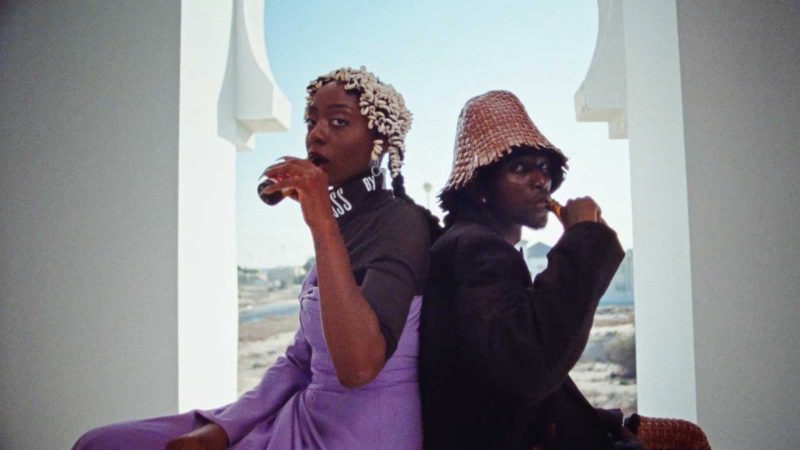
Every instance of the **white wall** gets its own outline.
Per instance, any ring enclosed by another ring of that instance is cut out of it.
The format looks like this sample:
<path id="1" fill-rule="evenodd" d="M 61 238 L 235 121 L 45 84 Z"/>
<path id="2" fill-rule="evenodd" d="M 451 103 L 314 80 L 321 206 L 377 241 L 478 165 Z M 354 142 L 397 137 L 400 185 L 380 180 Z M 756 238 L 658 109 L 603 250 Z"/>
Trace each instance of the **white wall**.
<path id="1" fill-rule="evenodd" d="M 800 448 L 800 429 L 797 424 L 800 394 L 800 199 L 800 4 L 783 1 L 706 1 L 677 3 L 690 223 L 698 408 L 698 418 L 711 439 L 713 448 L 736 449 L 781 449 Z"/>
<path id="2" fill-rule="evenodd" d="M 235 150 L 253 144 L 253 133 L 287 129 L 290 106 L 270 74 L 263 41 L 263 0 L 152 2 L 36 6 L 19 2 L 1 8 L 0 187 L 2 191 L 0 234 L 0 371 L 0 448 L 67 448 L 85 430 L 104 424 L 225 404 L 236 397 L 237 329 L 235 222 Z"/>
<path id="3" fill-rule="evenodd" d="M 167 413 L 177 410 L 177 352 L 178 196 L 178 109 L 179 3 L 151 1 L 147 2 L 57 2 L 5 2 L 0 37 L 0 298 L 0 447 L 11 449 L 68 449 L 82 429 L 132 417 Z"/>

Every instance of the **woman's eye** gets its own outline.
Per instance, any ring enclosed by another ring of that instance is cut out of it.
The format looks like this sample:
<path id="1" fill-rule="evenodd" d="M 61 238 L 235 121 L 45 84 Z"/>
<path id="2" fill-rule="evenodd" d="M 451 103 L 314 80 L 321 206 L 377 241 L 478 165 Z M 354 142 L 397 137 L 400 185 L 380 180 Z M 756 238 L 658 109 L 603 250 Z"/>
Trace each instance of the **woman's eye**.
<path id="1" fill-rule="evenodd" d="M 331 120 L 331 124 L 333 127 L 340 128 L 345 126 L 349 123 L 346 120 L 342 119 L 333 119 Z"/>
<path id="2" fill-rule="evenodd" d="M 305 118 L 304 121 L 308 129 L 312 128 L 315 125 L 316 121 L 312 119 L 308 118 Z"/>

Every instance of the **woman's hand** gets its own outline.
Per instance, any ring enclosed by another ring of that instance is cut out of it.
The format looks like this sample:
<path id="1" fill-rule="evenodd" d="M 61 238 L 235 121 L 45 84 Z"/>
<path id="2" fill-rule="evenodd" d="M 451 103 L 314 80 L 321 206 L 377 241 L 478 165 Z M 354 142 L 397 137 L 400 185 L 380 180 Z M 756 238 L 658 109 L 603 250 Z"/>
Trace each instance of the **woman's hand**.
<path id="1" fill-rule="evenodd" d="M 267 168 L 263 174 L 277 182 L 264 191 L 263 196 L 277 191 L 286 190 L 291 191 L 290 197 L 300 202 L 305 223 L 313 230 L 323 226 L 333 223 L 333 218 L 328 190 L 328 177 L 324 171 L 307 160 L 288 156 L 283 156 L 281 162 Z"/>
<path id="2" fill-rule="evenodd" d="M 582 222 L 597 222 L 606 224 L 601 215 L 601 209 L 592 198 L 587 196 L 569 200 L 561 209 L 561 221 L 566 230 L 573 225 Z"/>
<path id="3" fill-rule="evenodd" d="M 164 450 L 223 450 L 228 447 L 228 437 L 224 430 L 218 425 L 213 423 L 209 423 L 188 433 L 178 437 L 168 442 Z"/>

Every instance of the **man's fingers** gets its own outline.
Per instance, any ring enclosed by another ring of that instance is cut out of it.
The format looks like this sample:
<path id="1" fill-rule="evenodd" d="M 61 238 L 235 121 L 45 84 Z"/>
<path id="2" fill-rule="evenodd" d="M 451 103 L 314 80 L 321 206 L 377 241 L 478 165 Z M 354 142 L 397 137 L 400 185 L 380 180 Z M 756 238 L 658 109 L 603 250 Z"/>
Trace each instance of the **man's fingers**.
<path id="1" fill-rule="evenodd" d="M 577 223 L 587 221 L 605 223 L 602 217 L 602 210 L 592 197 L 584 196 L 568 200 L 565 204 L 562 223 L 567 227 Z"/>

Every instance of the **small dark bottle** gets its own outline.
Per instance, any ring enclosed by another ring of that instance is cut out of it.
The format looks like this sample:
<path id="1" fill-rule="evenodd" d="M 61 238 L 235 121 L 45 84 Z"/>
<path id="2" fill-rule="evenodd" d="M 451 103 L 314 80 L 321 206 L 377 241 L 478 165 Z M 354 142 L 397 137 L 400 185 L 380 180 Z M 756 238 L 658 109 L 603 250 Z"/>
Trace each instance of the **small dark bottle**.
<path id="1" fill-rule="evenodd" d="M 277 191 L 270 194 L 262 194 L 262 192 L 275 183 L 273 180 L 267 179 L 258 185 L 258 194 L 261 200 L 270 206 L 275 205 L 281 201 L 285 198 L 283 191 Z"/>
<path id="2" fill-rule="evenodd" d="M 262 191 L 263 191 L 276 182 L 270 179 L 267 179 L 258 185 L 257 192 L 262 201 L 271 206 L 275 205 L 283 200 L 287 195 L 291 195 L 296 191 L 291 188 L 280 190 L 267 195 L 262 195 Z M 321 160 L 320 157 L 312 154 L 309 159 L 315 166 L 318 166 L 322 163 L 328 161 L 323 158 Z"/>

